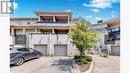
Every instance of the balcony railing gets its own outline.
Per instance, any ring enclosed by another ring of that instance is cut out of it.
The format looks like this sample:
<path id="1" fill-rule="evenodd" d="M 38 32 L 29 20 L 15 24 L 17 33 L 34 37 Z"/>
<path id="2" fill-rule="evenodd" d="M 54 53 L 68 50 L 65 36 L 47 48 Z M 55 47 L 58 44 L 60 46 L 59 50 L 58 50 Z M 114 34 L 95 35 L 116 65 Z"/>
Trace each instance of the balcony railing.
<path id="1" fill-rule="evenodd" d="M 35 33 L 29 35 L 30 38 L 29 41 L 32 41 L 28 43 L 30 43 L 30 46 L 33 42 L 33 44 L 37 43 L 41 44 L 45 43 L 43 44 L 51 44 L 49 43 L 54 44 L 66 44 L 70 42 L 70 37 L 66 34 L 33 34 Z"/>
<path id="2" fill-rule="evenodd" d="M 39 25 L 52 26 L 70 26 L 74 24 L 73 22 L 68 22 L 70 23 L 66 22 L 39 22 L 35 21 L 37 22 L 11 22 L 11 25 Z"/>
<path id="3" fill-rule="evenodd" d="M 111 33 L 120 32 L 120 27 L 116 27 L 114 28 L 110 28 Z"/>
<path id="4" fill-rule="evenodd" d="M 105 44 L 114 44 L 119 43 L 120 39 L 119 38 L 117 39 L 109 40 L 109 39 L 105 41 Z"/>
<path id="5" fill-rule="evenodd" d="M 106 40 L 105 43 L 106 44 L 115 44 L 115 41 Z"/>
<path id="6" fill-rule="evenodd" d="M 111 35 L 105 35 L 104 40 L 105 38 L 105 42 L 103 43 L 108 44 L 115 44 L 115 42 L 120 40 L 120 35 L 115 35 L 109 36 Z"/>

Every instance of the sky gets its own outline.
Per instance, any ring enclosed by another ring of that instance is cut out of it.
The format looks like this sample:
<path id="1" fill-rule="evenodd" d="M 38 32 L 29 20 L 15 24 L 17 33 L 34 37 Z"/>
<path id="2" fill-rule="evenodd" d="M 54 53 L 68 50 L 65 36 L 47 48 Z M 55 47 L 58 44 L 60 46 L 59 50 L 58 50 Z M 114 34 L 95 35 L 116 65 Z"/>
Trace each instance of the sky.
<path id="1" fill-rule="evenodd" d="M 50 12 L 48 11 L 53 12 L 72 12 L 73 14 L 73 18 L 77 18 L 81 17 L 86 19 L 87 20 L 88 20 L 93 24 L 97 23 L 97 21 L 102 20 L 104 21 L 112 19 L 118 17 L 120 17 L 120 0 L 15 0 L 15 6 L 14 4 L 15 12 L 14 16 L 17 17 L 29 18 L 32 17 L 37 17 L 35 13 L 33 12 L 36 11 L 43 11 Z"/>

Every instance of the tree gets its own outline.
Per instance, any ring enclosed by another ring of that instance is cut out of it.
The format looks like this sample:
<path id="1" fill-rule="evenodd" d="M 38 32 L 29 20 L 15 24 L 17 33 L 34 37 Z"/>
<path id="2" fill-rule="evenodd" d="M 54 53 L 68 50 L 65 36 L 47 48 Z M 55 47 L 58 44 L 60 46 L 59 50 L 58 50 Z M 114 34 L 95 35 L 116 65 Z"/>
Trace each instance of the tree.
<path id="1" fill-rule="evenodd" d="M 87 21 L 84 19 L 80 19 L 80 22 L 76 23 L 75 22 L 75 26 L 73 26 L 72 25 L 71 30 L 69 34 L 72 40 L 72 44 L 73 42 L 74 46 L 75 44 L 78 49 L 80 53 L 80 57 L 83 58 L 81 57 L 85 55 L 84 51 L 86 50 L 89 50 L 94 47 L 95 47 L 98 40 L 98 33 L 97 32 L 93 30 L 89 30 L 88 25 L 89 27 L 88 21 Z"/>

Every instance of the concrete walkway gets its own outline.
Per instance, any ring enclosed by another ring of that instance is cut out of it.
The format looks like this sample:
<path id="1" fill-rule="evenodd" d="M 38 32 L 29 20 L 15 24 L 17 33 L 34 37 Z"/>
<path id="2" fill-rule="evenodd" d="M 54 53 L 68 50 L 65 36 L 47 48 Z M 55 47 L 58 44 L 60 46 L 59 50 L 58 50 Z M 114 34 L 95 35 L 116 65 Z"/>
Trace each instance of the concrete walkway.
<path id="1" fill-rule="evenodd" d="M 97 56 L 93 56 L 94 58 L 94 69 L 92 73 L 120 73 L 120 57 L 118 56 L 109 56 L 109 58 L 105 58 Z"/>

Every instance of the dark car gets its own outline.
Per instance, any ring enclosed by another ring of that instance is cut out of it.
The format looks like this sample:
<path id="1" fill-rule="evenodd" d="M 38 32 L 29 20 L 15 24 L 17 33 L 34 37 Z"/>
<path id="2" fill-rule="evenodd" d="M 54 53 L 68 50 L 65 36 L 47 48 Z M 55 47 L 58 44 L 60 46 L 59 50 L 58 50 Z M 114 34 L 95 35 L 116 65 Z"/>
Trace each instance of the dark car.
<path id="1" fill-rule="evenodd" d="M 37 59 L 41 57 L 41 53 L 33 49 L 29 48 L 10 48 L 10 65 L 13 65 L 11 64 L 15 65 L 19 66 L 17 65 L 21 65 L 26 61 L 32 59 L 37 58 Z"/>

